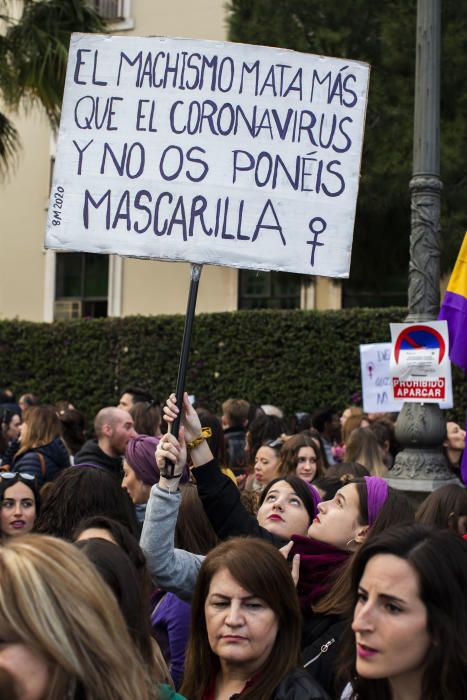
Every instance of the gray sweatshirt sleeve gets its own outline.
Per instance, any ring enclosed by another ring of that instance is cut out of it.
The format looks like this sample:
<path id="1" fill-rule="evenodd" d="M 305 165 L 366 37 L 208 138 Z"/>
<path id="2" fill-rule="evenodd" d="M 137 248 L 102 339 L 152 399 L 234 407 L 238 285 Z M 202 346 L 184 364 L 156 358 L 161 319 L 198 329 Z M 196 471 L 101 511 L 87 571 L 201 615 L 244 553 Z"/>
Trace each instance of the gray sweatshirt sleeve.
<path id="1" fill-rule="evenodd" d="M 174 548 L 174 535 L 181 496 L 180 492 L 170 493 L 154 485 L 151 490 L 146 512 L 140 543 L 147 559 L 147 564 L 152 577 L 158 586 L 175 594 L 186 601 L 190 601 L 192 596 L 198 573 L 204 556 Z"/>

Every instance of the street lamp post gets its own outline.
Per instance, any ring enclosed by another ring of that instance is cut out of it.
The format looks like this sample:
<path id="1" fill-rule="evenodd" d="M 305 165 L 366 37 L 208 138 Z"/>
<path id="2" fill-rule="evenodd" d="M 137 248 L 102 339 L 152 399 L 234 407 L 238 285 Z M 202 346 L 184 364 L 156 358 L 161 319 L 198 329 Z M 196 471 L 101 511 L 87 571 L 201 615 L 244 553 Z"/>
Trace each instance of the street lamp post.
<path id="1" fill-rule="evenodd" d="M 415 86 L 413 170 L 410 183 L 411 201 L 411 226 L 408 300 L 409 314 L 406 321 L 419 322 L 436 320 L 439 310 L 440 294 L 439 290 L 440 270 L 440 199 L 442 184 L 440 177 L 440 90 L 441 0 L 418 0 L 417 9 L 416 65 Z M 396 424 L 396 437 L 404 449 L 396 457 L 395 463 L 387 480 L 390 485 L 412 494 L 415 500 L 420 500 L 425 494 L 442 485 L 458 481 L 448 469 L 441 447 L 445 432 L 445 423 L 441 410 L 437 404 L 404 403 Z"/>

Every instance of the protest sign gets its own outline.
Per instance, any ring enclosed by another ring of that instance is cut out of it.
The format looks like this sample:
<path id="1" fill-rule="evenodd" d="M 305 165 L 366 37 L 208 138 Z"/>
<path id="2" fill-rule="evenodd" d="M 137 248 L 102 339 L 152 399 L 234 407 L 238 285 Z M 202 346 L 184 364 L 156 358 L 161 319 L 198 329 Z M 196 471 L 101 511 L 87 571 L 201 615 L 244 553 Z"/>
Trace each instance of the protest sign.
<path id="1" fill-rule="evenodd" d="M 393 397 L 392 380 L 390 369 L 391 343 L 360 344 L 361 380 L 362 384 L 363 408 L 366 413 L 381 412 L 400 412 L 405 399 L 397 399 Z M 450 378 L 450 367 L 449 369 L 448 390 L 446 400 L 440 402 L 440 408 L 445 409 L 452 408 L 453 404 L 452 395 L 452 388 Z"/>
<path id="2" fill-rule="evenodd" d="M 446 321 L 436 321 L 420 324 L 390 324 L 392 342 L 390 362 L 390 371 L 394 398 L 409 402 L 439 403 L 444 407 L 452 407 L 452 392 L 451 369 L 448 353 L 449 349 L 449 341 Z"/>
<path id="3" fill-rule="evenodd" d="M 218 264 L 250 269 L 275 270 L 338 277 L 348 277 L 358 185 L 369 75 L 369 66 L 360 62 L 303 54 L 288 50 L 210 41 L 74 34 L 71 41 L 45 244 L 48 249 L 120 254 L 126 256 Z"/>
<path id="4" fill-rule="evenodd" d="M 366 413 L 381 412 L 400 412 L 403 402 L 400 400 L 394 400 L 392 393 L 392 383 L 389 371 L 389 363 L 391 351 L 391 343 L 360 344 L 361 379 L 362 383 L 363 409 Z"/>

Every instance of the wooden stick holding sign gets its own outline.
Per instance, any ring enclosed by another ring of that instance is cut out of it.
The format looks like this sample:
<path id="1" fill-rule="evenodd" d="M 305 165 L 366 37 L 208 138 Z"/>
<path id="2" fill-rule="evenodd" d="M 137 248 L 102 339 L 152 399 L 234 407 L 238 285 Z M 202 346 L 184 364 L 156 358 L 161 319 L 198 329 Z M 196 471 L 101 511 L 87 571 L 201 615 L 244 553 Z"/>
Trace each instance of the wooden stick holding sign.
<path id="1" fill-rule="evenodd" d="M 198 287 L 202 269 L 202 265 L 196 264 L 191 265 L 190 283 L 186 314 L 180 356 L 176 388 L 176 398 L 177 406 L 183 407 L 183 399 L 191 340 L 193 323 L 196 306 Z M 178 438 L 182 408 L 180 408 L 180 412 L 175 419 L 169 428 L 169 432 Z M 169 477 L 173 476 L 176 463 L 166 460 L 166 472 Z"/>

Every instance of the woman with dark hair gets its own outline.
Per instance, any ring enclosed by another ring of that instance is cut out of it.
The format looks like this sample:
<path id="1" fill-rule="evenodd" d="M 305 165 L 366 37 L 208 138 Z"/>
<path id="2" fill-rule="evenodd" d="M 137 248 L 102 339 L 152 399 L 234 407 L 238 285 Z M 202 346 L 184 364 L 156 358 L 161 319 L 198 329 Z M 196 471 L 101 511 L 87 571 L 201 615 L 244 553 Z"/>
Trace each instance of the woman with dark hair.
<path id="1" fill-rule="evenodd" d="M 434 526 L 438 528 L 447 528 L 460 535 L 463 536 L 467 533 L 467 490 L 459 484 L 449 484 L 439 488 L 434 491 L 422 502 L 417 511 L 415 517 L 416 521 L 422 524 Z"/>
<path id="2" fill-rule="evenodd" d="M 76 541 L 75 544 L 95 566 L 114 594 L 136 648 L 140 654 L 154 683 L 171 682 L 168 670 L 163 659 L 160 649 L 151 635 L 149 598 L 145 596 L 146 591 L 142 588 L 136 568 L 129 557 L 120 546 L 101 538 L 93 538 Z"/>
<path id="3" fill-rule="evenodd" d="M 0 463 L 7 451 L 8 447 L 18 440 L 21 430 L 21 416 L 19 412 L 12 409 L 2 408 L 0 415 L 1 424 L 0 427 Z"/>
<path id="4" fill-rule="evenodd" d="M 290 510 L 286 511 L 282 492 L 287 492 L 287 508 L 292 509 L 304 503 L 298 496 L 298 486 L 291 487 L 285 479 L 278 478 L 268 491 L 258 512 L 257 520 L 243 509 L 238 492 L 218 470 L 207 445 L 201 438 L 199 421 L 185 399 L 182 424 L 191 444 L 191 456 L 194 466 L 193 472 L 204 507 L 216 533 L 222 540 L 234 535 L 257 536 L 268 540 L 280 548 L 292 540 L 287 550 L 300 566 L 297 587 L 303 614 L 312 621 L 305 626 L 303 645 L 323 644 L 328 642 L 327 629 L 336 619 L 327 617 L 317 625 L 313 607 L 332 589 L 336 576 L 349 557 L 366 538 L 370 530 L 377 527 L 377 521 L 388 508 L 395 517 L 391 503 L 400 501 L 400 495 L 388 487 L 385 481 L 378 477 L 368 477 L 360 483 L 351 483 L 341 486 L 332 500 L 320 503 L 313 486 L 294 476 L 286 479 L 296 479 L 315 499 L 316 514 L 309 520 L 290 517 Z M 184 553 L 174 552 L 170 534 L 171 529 L 170 518 L 163 519 L 163 505 L 174 501 L 176 485 L 171 481 L 166 488 L 164 479 L 162 489 L 155 488 L 151 493 L 153 508 L 143 530 L 142 545 L 148 555 L 148 564 L 156 577 L 164 577 L 164 586 L 179 591 L 181 595 L 189 597 L 200 562 Z M 171 435 L 163 436 L 156 455 L 162 469 L 166 458 L 176 462 L 177 473 L 184 461 L 184 433 L 182 429 L 179 442 Z M 173 394 L 165 409 L 166 421 L 171 422 L 176 414 Z M 329 690 L 332 685 L 331 673 L 326 676 Z M 160 559 L 161 550 L 165 552 L 166 558 Z M 412 512 L 404 497 L 404 506 Z"/>
<path id="5" fill-rule="evenodd" d="M 136 569 L 145 598 L 149 598 L 152 586 L 151 579 L 146 564 L 146 558 L 139 544 L 138 540 L 130 531 L 127 526 L 116 520 L 106 516 L 97 515 L 83 518 L 72 533 L 72 541 L 77 542 L 83 540 L 98 538 L 105 539 L 119 546 L 129 557 Z"/>
<path id="6" fill-rule="evenodd" d="M 192 603 L 192 629 L 187 654 L 185 678 L 181 691 L 191 700 L 238 697 L 245 700 L 273 700 L 285 698 L 289 700 L 325 700 L 327 696 L 314 680 L 299 668 L 300 630 L 300 610 L 292 579 L 284 558 L 270 545 L 261 540 L 249 539 L 234 539 L 220 545 L 210 552 L 204 561 L 198 577 Z"/>
<path id="7" fill-rule="evenodd" d="M 324 469 L 321 457 L 321 453 L 319 446 L 314 438 L 304 433 L 299 433 L 288 438 L 284 443 L 281 449 L 280 456 L 279 473 L 284 475 L 295 474 L 299 477 L 311 483 L 316 478 L 320 478 L 324 476 Z"/>
<path id="8" fill-rule="evenodd" d="M 255 418 L 249 425 L 246 435 L 246 443 L 250 468 L 254 467 L 256 455 L 260 447 L 265 444 L 276 440 L 286 433 L 286 424 L 284 419 L 273 415 L 267 415 L 263 413 Z"/>
<path id="9" fill-rule="evenodd" d="M 349 634 L 342 656 L 342 672 L 349 685 L 341 697 L 355 700 L 457 700 L 467 697 L 467 652 L 465 640 L 467 625 L 467 542 L 446 530 L 432 530 L 420 524 L 409 527 L 390 529 L 365 543 L 355 557 L 352 570 L 353 635 Z"/>
<path id="10" fill-rule="evenodd" d="M 83 446 L 86 440 L 85 433 L 85 417 L 83 413 L 74 408 L 64 406 L 60 408 L 57 407 L 58 415 L 62 428 L 62 438 L 69 452 L 71 463 L 74 463 L 74 457 L 80 450 Z"/>
<path id="11" fill-rule="evenodd" d="M 26 473 L 3 472 L 0 476 L 0 541 L 10 537 L 15 537 L 32 531 L 37 517 L 40 511 L 40 496 L 35 477 Z"/>
<path id="12" fill-rule="evenodd" d="M 133 419 L 135 431 L 139 434 L 155 437 L 160 437 L 161 412 L 159 403 L 154 400 L 149 401 L 139 401 L 129 408 L 129 412 Z"/>
<path id="13" fill-rule="evenodd" d="M 443 448 L 450 470 L 454 472 L 457 476 L 460 476 L 460 465 L 466 441 L 466 431 L 458 424 L 452 421 L 448 421 L 446 424 L 446 436 L 443 442 Z"/>
<path id="14" fill-rule="evenodd" d="M 91 540 L 105 540 L 120 547 L 130 559 L 137 574 L 141 600 L 148 611 L 142 629 L 147 631 L 148 624 L 151 623 L 150 632 L 159 645 L 164 661 L 168 666 L 175 687 L 179 687 L 183 670 L 186 644 L 188 638 L 191 609 L 187 603 L 180 601 L 172 594 L 158 590 L 154 591 L 150 575 L 146 565 L 146 558 L 138 542 L 123 525 L 112 519 L 101 516 L 93 516 L 82 521 L 72 535 L 75 543 Z M 95 562 L 101 572 L 107 580 L 101 564 Z M 117 591 L 117 599 L 125 597 Z M 129 593 L 131 594 L 131 582 L 129 578 L 127 582 L 130 587 Z M 93 554 L 96 548 L 91 548 Z"/>
<path id="15" fill-rule="evenodd" d="M 65 469 L 50 485 L 43 501 L 41 512 L 36 524 L 36 531 L 42 533 L 71 540 L 75 529 L 83 518 L 94 515 L 104 515 L 117 520 L 126 526 L 135 537 L 139 537 L 139 529 L 133 506 L 127 494 L 113 476 L 105 470 L 97 467 L 80 465 Z"/>
<path id="16" fill-rule="evenodd" d="M 20 447 L 16 453 L 10 467 L 10 471 L 31 473 L 36 476 L 40 487 L 47 481 L 52 481 L 63 469 L 70 466 L 70 458 L 67 450 L 61 438 L 62 431 L 60 422 L 55 407 L 47 405 L 32 406 L 28 411 L 21 430 Z"/>

